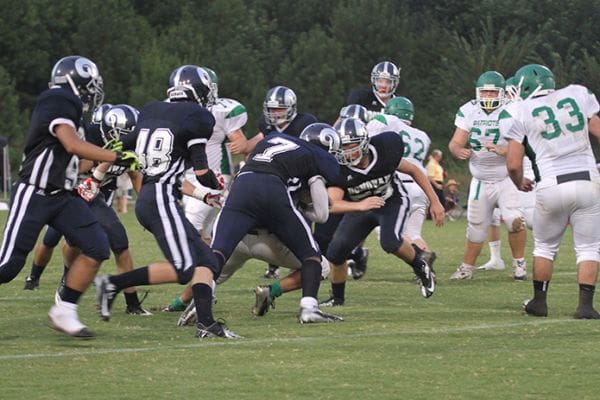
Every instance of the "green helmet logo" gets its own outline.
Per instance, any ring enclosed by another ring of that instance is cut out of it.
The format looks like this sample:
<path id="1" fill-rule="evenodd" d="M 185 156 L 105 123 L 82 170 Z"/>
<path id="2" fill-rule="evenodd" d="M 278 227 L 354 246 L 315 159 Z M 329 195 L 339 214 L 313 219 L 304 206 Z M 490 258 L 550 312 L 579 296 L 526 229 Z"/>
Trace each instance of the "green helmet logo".
<path id="1" fill-rule="evenodd" d="M 408 124 L 411 125 L 414 117 L 414 107 L 412 102 L 407 98 L 399 96 L 401 97 L 395 97 L 389 100 L 385 108 L 384 113 L 390 115 L 394 115 Z"/>
<path id="2" fill-rule="evenodd" d="M 504 104 L 504 96 L 506 83 L 504 77 L 499 72 L 493 71 L 485 71 L 478 79 L 476 83 L 476 99 L 480 107 L 486 111 L 490 112 L 500 107 Z"/>
<path id="3" fill-rule="evenodd" d="M 516 72 L 515 77 L 519 83 L 520 97 L 526 99 L 541 95 L 545 95 L 551 92 L 555 89 L 555 81 L 554 76 L 551 70 L 544 66 L 539 64 L 530 64 L 522 67 Z"/>

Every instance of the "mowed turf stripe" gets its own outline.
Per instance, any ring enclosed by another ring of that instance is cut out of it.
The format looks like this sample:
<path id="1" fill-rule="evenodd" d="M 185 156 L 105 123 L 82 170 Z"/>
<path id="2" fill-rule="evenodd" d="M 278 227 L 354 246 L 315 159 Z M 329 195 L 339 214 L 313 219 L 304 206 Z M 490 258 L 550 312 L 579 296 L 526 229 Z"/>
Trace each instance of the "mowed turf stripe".
<path id="1" fill-rule="evenodd" d="M 574 319 L 547 319 L 541 320 L 533 319 L 527 321 L 504 324 L 483 324 L 453 327 L 412 330 L 398 330 L 382 332 L 347 334 L 349 335 L 318 336 L 278 338 L 243 339 L 235 340 L 213 339 L 205 341 L 199 341 L 195 343 L 154 347 L 124 348 L 102 349 L 83 351 L 47 353 L 31 353 L 0 356 L 0 361 L 47 358 L 117 354 L 132 353 L 157 352 L 198 348 L 209 346 L 224 346 L 257 345 L 276 342 L 287 343 L 332 340 L 336 341 L 346 339 L 376 337 L 382 337 L 400 335 L 447 334 L 492 329 L 507 329 L 525 326 L 536 326 L 565 323 L 574 324 Z"/>

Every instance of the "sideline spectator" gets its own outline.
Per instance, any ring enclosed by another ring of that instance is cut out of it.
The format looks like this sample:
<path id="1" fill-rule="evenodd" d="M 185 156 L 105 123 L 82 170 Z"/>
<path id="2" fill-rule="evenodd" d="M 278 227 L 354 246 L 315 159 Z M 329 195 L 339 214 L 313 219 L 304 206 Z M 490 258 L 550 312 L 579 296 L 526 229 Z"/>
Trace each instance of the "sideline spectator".
<path id="1" fill-rule="evenodd" d="M 440 163 L 443 157 L 443 152 L 438 149 L 434 149 L 429 157 L 426 167 L 428 173 L 429 179 L 443 207 L 445 207 L 444 182 L 444 170 Z"/>

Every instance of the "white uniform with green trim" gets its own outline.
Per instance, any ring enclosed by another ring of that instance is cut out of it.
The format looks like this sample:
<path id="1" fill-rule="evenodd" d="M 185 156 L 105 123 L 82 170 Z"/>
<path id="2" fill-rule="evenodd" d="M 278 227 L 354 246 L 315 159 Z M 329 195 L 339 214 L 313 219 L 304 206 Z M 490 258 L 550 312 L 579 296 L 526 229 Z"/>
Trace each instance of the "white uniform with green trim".
<path id="1" fill-rule="evenodd" d="M 498 119 L 502 108 L 498 108 L 489 114 L 482 109 L 475 100 L 471 100 L 462 106 L 456 114 L 455 126 L 468 132 L 468 143 L 472 151 L 469 166 L 472 177 L 469 193 L 467 217 L 468 221 L 467 238 L 473 243 L 481 243 L 486 240 L 487 230 L 493 219 L 494 209 L 498 208 L 510 233 L 523 227 L 523 213 L 520 203 L 520 193 L 508 176 L 505 158 L 493 152 L 489 151 L 483 146 L 487 143 L 491 143 L 501 146 L 506 146 L 507 142 L 501 138 Z"/>
<path id="2" fill-rule="evenodd" d="M 369 136 L 374 136 L 380 133 L 388 131 L 394 131 L 401 135 L 404 143 L 404 152 L 403 159 L 415 165 L 427 176 L 427 171 L 423 164 L 424 159 L 427 155 L 432 141 L 426 133 L 407 124 L 394 115 L 389 115 L 381 114 L 374 117 L 366 126 Z M 395 174 L 402 182 L 402 186 L 406 189 L 407 195 L 410 201 L 410 210 L 408 219 L 405 226 L 404 234 L 412 241 L 421 239 L 422 226 L 425 220 L 429 203 L 427 196 L 421 188 L 413 179 L 410 175 L 398 172 Z"/>
<path id="3" fill-rule="evenodd" d="M 533 233 L 535 241 L 534 256 L 553 260 L 557 252 L 566 226 L 570 223 L 573 233 L 577 263 L 584 261 L 600 261 L 599 249 L 600 244 L 600 177 L 598 173 L 588 134 L 588 120 L 599 112 L 600 107 L 594 94 L 582 85 L 570 85 L 553 93 L 509 105 L 500 116 L 502 137 L 522 142 L 525 136 L 535 153 L 541 179 L 536 188 L 536 203 L 534 215 Z"/>
<path id="4" fill-rule="evenodd" d="M 248 119 L 246 108 L 239 102 L 235 100 L 227 98 L 219 98 L 215 104 L 209 108 L 215 119 L 215 125 L 211 136 L 206 146 L 206 151 L 209 168 L 216 173 L 221 173 L 221 167 L 223 159 L 222 145 L 227 141 L 229 135 L 243 127 L 246 123 Z M 197 230 L 202 230 L 204 237 L 210 237 L 215 217 L 218 213 L 219 209 L 207 205 L 203 202 L 192 197 L 184 196 L 183 201 L 186 216 Z M 193 168 L 186 171 L 185 178 L 197 186 L 201 186 L 196 180 Z"/>

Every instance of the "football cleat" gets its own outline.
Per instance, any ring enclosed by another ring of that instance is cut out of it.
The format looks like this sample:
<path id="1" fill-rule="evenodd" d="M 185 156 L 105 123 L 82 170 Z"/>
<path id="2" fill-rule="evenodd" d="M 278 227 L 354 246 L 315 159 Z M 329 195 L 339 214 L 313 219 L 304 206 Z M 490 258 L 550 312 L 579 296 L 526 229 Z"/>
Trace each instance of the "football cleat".
<path id="1" fill-rule="evenodd" d="M 104 275 L 105 276 L 97 276 L 94 281 L 96 288 L 96 301 L 99 306 L 100 316 L 105 321 L 109 321 L 111 314 L 111 310 L 113 302 L 116 297 L 117 293 L 116 289 L 114 285 L 109 282 L 108 276 Z"/>
<path id="2" fill-rule="evenodd" d="M 79 321 L 76 310 L 65 307 L 64 304 L 54 304 L 51 308 L 48 314 L 49 320 L 49 325 L 51 328 L 64 333 L 69 336 L 81 339 L 91 339 L 95 337 L 95 334 Z"/>
<path id="3" fill-rule="evenodd" d="M 331 296 L 330 298 L 318 304 L 320 305 L 318 306 L 329 307 L 343 306 L 345 300 Z"/>
<path id="4" fill-rule="evenodd" d="M 357 280 L 362 278 L 366 272 L 368 259 L 369 255 L 369 251 L 366 247 L 362 249 L 363 256 L 359 258 L 355 258 L 348 260 L 348 267 L 351 268 L 352 274 L 353 279 Z"/>
<path id="5" fill-rule="evenodd" d="M 526 265 L 525 261 L 513 261 L 513 276 L 514 280 L 521 281 L 523 281 L 527 279 Z"/>
<path id="6" fill-rule="evenodd" d="M 464 264 L 461 264 L 455 272 L 450 276 L 450 280 L 465 280 L 472 279 L 473 277 L 473 268 L 468 266 Z"/>
<path id="7" fill-rule="evenodd" d="M 545 301 L 537 301 L 534 299 L 528 299 L 523 302 L 522 305 L 525 311 L 529 315 L 539 317 L 547 317 L 548 312 L 547 311 L 547 305 Z"/>
<path id="8" fill-rule="evenodd" d="M 145 309 L 139 304 L 135 305 L 128 305 L 126 308 L 126 314 L 135 315 L 145 316 L 149 316 L 153 315 L 151 312 Z"/>
<path id="9" fill-rule="evenodd" d="M 25 281 L 24 288 L 22 289 L 27 290 L 37 290 L 39 286 L 39 278 L 37 279 L 35 279 L 30 276 L 28 276 Z"/>
<path id="10" fill-rule="evenodd" d="M 274 299 L 270 295 L 271 290 L 270 286 L 258 286 L 255 290 L 255 296 L 256 300 L 252 311 L 254 315 L 259 316 L 264 316 L 268 312 L 269 308 L 275 308 L 274 303 Z"/>
<path id="11" fill-rule="evenodd" d="M 303 324 L 310 323 L 327 323 L 334 322 L 343 321 L 343 318 L 339 316 L 322 312 L 319 308 L 302 308 L 302 306 L 299 310 L 297 318 L 298 318 L 299 323 Z"/>
<path id="12" fill-rule="evenodd" d="M 195 324 L 197 321 L 197 316 L 195 304 L 193 298 L 190 303 L 186 307 L 184 311 L 181 314 L 177 322 L 177 326 L 186 326 Z"/>
<path id="13" fill-rule="evenodd" d="M 494 260 L 490 259 L 489 261 L 482 265 L 477 268 L 477 270 L 482 270 L 486 271 L 495 270 L 504 270 L 505 268 L 505 264 L 503 260 L 502 259 L 498 260 Z"/>
<path id="14" fill-rule="evenodd" d="M 574 315 L 575 320 L 576 319 L 600 319 L 600 313 L 593 308 L 591 307 L 578 307 Z"/>
<path id="15" fill-rule="evenodd" d="M 269 265 L 268 269 L 267 269 L 262 277 L 266 279 L 275 280 L 279 279 L 280 275 L 278 271 L 280 269 L 276 266 L 273 266 Z"/>
<path id="16" fill-rule="evenodd" d="M 215 338 L 238 339 L 244 337 L 235 333 L 225 326 L 225 321 L 220 320 L 214 322 L 210 325 L 206 327 L 202 323 L 198 322 L 197 327 L 196 337 L 203 339 Z"/>
<path id="17" fill-rule="evenodd" d="M 428 298 L 432 296 L 435 290 L 436 283 L 435 274 L 433 270 L 433 264 L 437 257 L 435 252 L 433 252 L 422 250 L 420 257 L 423 262 L 420 270 L 415 270 L 415 275 L 419 278 L 419 282 L 422 296 L 425 298 Z"/>

